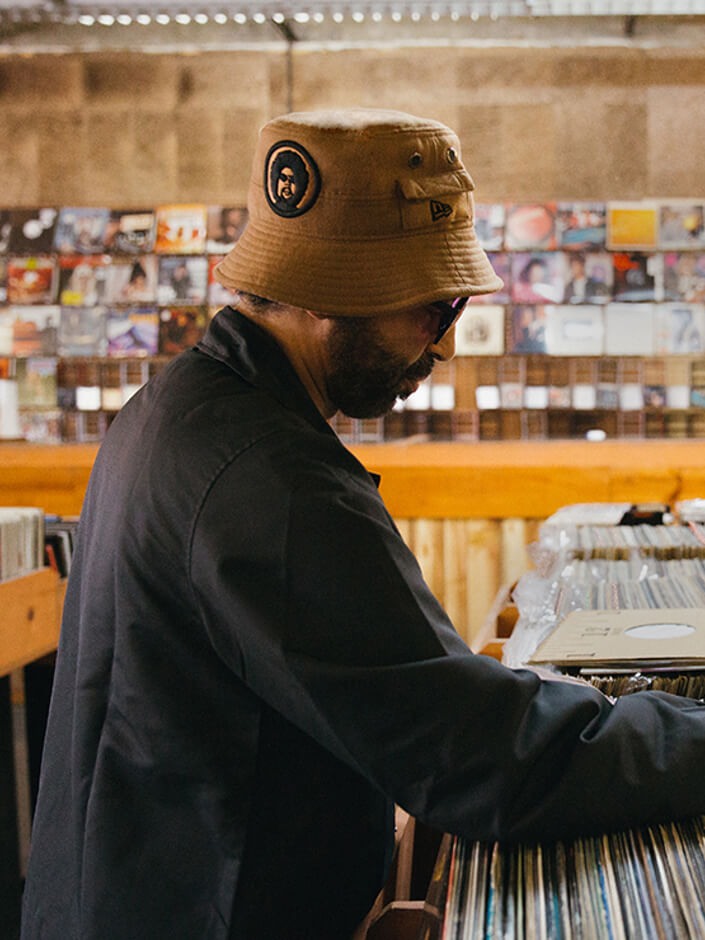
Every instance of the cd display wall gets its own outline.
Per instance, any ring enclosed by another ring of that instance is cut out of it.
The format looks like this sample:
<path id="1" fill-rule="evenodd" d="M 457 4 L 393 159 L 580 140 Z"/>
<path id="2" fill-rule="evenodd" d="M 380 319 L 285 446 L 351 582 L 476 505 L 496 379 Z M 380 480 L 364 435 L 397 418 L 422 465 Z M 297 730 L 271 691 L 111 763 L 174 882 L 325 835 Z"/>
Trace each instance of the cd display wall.
<path id="1" fill-rule="evenodd" d="M 564 202 L 476 205 L 476 232 L 505 286 L 495 294 L 472 298 L 456 329 L 456 359 L 440 365 L 416 393 L 384 419 L 364 421 L 336 418 L 336 430 L 349 442 L 406 438 L 471 440 L 606 437 L 705 437 L 705 199 L 628 202 Z M 128 210 L 88 207 L 0 209 L 0 437 L 51 443 L 100 440 L 115 414 L 133 392 L 169 359 L 198 340 L 212 315 L 233 297 L 213 279 L 213 267 L 238 239 L 248 218 L 244 207 L 172 205 Z"/>

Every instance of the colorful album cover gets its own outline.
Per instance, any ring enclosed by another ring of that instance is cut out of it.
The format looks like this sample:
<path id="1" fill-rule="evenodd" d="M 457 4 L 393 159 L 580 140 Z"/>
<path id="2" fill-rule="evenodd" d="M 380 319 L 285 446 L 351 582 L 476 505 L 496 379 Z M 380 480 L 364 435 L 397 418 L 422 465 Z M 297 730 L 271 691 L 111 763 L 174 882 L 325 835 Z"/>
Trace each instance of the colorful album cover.
<path id="1" fill-rule="evenodd" d="M 93 255 L 102 253 L 104 249 L 104 237 L 110 214 L 107 208 L 64 207 L 60 209 L 54 240 L 54 251 L 63 254 L 76 254 Z"/>
<path id="2" fill-rule="evenodd" d="M 498 251 L 502 249 L 504 243 L 506 210 L 504 205 L 498 204 L 475 204 L 474 228 L 481 247 L 487 251 Z"/>
<path id="3" fill-rule="evenodd" d="M 657 203 L 637 202 L 608 202 L 607 207 L 607 245 L 610 249 L 617 250 L 629 249 L 644 250 L 657 248 L 659 243 L 658 223 L 659 221 Z"/>
<path id="4" fill-rule="evenodd" d="M 114 256 L 110 266 L 106 271 L 105 292 L 104 299 L 107 304 L 146 304 L 155 303 L 157 298 L 158 270 L 158 260 L 156 255 L 151 254 L 118 258 Z"/>
<path id="5" fill-rule="evenodd" d="M 705 202 L 679 201 L 661 203 L 659 218 L 659 244 L 662 249 L 705 249 Z"/>
<path id="6" fill-rule="evenodd" d="M 562 303 L 573 304 L 603 304 L 612 299 L 613 279 L 613 262 L 611 254 L 607 252 L 593 252 L 571 251 L 562 253 L 565 285 Z"/>
<path id="7" fill-rule="evenodd" d="M 508 328 L 509 332 L 508 343 L 508 351 L 519 353 L 546 353 L 546 339 L 547 307 L 542 305 L 521 305 L 512 308 L 509 315 Z"/>
<path id="8" fill-rule="evenodd" d="M 161 354 L 172 355 L 180 353 L 196 344 L 202 337 L 207 327 L 208 317 L 202 307 L 184 307 L 165 308 L 160 312 L 159 335 L 159 350 Z"/>
<path id="9" fill-rule="evenodd" d="M 55 229 L 58 215 L 58 210 L 54 208 L 35 208 L 9 210 L 9 230 L 6 249 L 10 254 L 27 255 L 37 255 L 51 253 L 53 249 Z"/>
<path id="10" fill-rule="evenodd" d="M 558 252 L 515 252 L 511 258 L 511 293 L 513 302 L 523 304 L 543 304 L 548 302 L 559 303 L 563 300 L 565 286 L 562 254 Z"/>
<path id="11" fill-rule="evenodd" d="M 214 275 L 214 269 L 221 260 L 221 256 L 212 256 L 208 258 L 208 304 L 219 309 L 233 303 L 235 297 L 235 293 L 217 281 Z"/>
<path id="12" fill-rule="evenodd" d="M 92 306 L 102 302 L 104 298 L 107 273 L 110 263 L 110 257 L 106 255 L 62 255 L 59 259 L 59 302 L 63 305 Z"/>
<path id="13" fill-rule="evenodd" d="M 511 255 L 506 252 L 488 252 L 487 254 L 491 264 L 495 272 L 502 280 L 504 286 L 497 291 L 489 294 L 476 295 L 469 298 L 469 302 L 475 304 L 502 304 L 511 302 Z"/>
<path id="14" fill-rule="evenodd" d="M 7 299 L 7 285 L 6 281 L 7 273 L 7 263 L 4 257 L 0 256 L 0 303 L 4 303 Z"/>
<path id="15" fill-rule="evenodd" d="M 544 250 L 557 248 L 556 220 L 557 212 L 557 203 L 519 204 L 509 206 L 506 211 L 504 248 L 511 250 Z"/>
<path id="16" fill-rule="evenodd" d="M 571 305 L 546 306 L 546 352 L 555 356 L 602 356 L 604 345 L 604 320 L 602 307 L 589 305 Z"/>
<path id="17" fill-rule="evenodd" d="M 248 221 L 248 212 L 246 207 L 226 207 L 212 206 L 207 209 L 206 249 L 207 254 L 222 255 L 228 253 L 239 239 Z"/>
<path id="18" fill-rule="evenodd" d="M 206 207 L 202 205 L 189 204 L 185 205 L 169 205 L 161 206 L 156 209 L 156 230 L 155 251 L 159 254 L 197 254 L 205 252 L 206 232 Z"/>
<path id="19" fill-rule="evenodd" d="M 153 209 L 141 210 L 111 210 L 104 234 L 104 249 L 112 254 L 137 255 L 147 254 L 153 251 L 156 234 L 156 215 Z"/>
<path id="20" fill-rule="evenodd" d="M 60 444 L 62 440 L 63 412 L 56 408 L 45 410 L 20 410 L 19 415 L 20 426 L 23 439 L 29 443 L 46 444 Z"/>
<path id="21" fill-rule="evenodd" d="M 501 356 L 504 351 L 505 327 L 505 308 L 500 305 L 487 304 L 480 306 L 467 308 L 456 323 L 455 335 L 456 355 L 479 356 Z"/>
<path id="22" fill-rule="evenodd" d="M 659 384 L 645 384 L 642 389 L 644 407 L 655 408 L 663 408 L 666 404 L 666 386 Z"/>
<path id="23" fill-rule="evenodd" d="M 656 305 L 654 320 L 654 351 L 656 355 L 672 354 L 676 355 L 701 354 L 705 352 L 705 304 L 672 302 Z"/>
<path id="24" fill-rule="evenodd" d="M 19 357 L 36 356 L 57 356 L 57 333 L 60 317 L 60 307 L 52 305 L 22 306 L 11 306 L 8 313 L 12 326 L 12 354 Z"/>
<path id="25" fill-rule="evenodd" d="M 565 250 L 570 251 L 575 250 L 582 251 L 596 249 L 604 247 L 606 240 L 606 203 L 580 202 L 570 203 L 560 202 L 557 207 L 557 233 L 558 245 Z"/>
<path id="26" fill-rule="evenodd" d="M 651 356 L 654 352 L 654 305 L 649 303 L 611 303 L 605 306 L 605 354 L 620 356 Z"/>
<path id="27" fill-rule="evenodd" d="M 22 258 L 12 256 L 7 260 L 6 271 L 6 289 L 8 302 L 15 304 L 28 304 L 51 303 L 55 300 L 56 282 L 56 263 L 53 258 L 41 256 L 26 257 Z"/>
<path id="28" fill-rule="evenodd" d="M 549 385 L 548 396 L 548 408 L 567 409 L 571 407 L 571 387 L 567 385 Z"/>
<path id="29" fill-rule="evenodd" d="M 616 252 L 612 254 L 613 272 L 613 297 L 615 301 L 644 302 L 659 300 L 663 289 L 663 264 L 661 255 L 654 255 L 638 252 Z"/>
<path id="30" fill-rule="evenodd" d="M 193 304 L 205 303 L 207 295 L 208 269 L 208 259 L 204 256 L 165 256 L 159 257 L 158 270 L 157 301 L 161 305 L 168 305 L 176 303 Z"/>
<path id="31" fill-rule="evenodd" d="M 107 309 L 107 356 L 122 357 L 152 356 L 158 353 L 159 325 L 159 313 L 156 307 L 138 307 L 116 308 L 112 307 Z"/>
<path id="32" fill-rule="evenodd" d="M 677 300 L 691 302 L 705 302 L 705 253 L 685 252 L 668 252 L 663 255 L 663 269 L 664 299 L 669 300 Z"/>
<path id="33" fill-rule="evenodd" d="M 18 386 L 18 404 L 20 408 L 57 408 L 57 360 L 53 357 L 30 357 L 25 359 L 18 359 L 16 363 L 16 378 Z"/>
<path id="34" fill-rule="evenodd" d="M 61 357 L 76 357 L 105 356 L 107 351 L 106 309 L 102 306 L 82 307 L 62 306 L 60 315 L 58 341 L 58 352 Z"/>

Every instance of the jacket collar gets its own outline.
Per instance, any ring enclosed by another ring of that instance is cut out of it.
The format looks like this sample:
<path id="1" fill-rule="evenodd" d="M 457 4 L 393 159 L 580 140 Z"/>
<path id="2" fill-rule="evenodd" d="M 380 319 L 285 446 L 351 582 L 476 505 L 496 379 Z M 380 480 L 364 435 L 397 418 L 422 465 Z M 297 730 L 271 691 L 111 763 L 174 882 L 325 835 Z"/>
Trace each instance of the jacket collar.
<path id="1" fill-rule="evenodd" d="M 228 306 L 218 312 L 211 321 L 205 335 L 195 346 L 200 351 L 225 364 L 247 382 L 275 399 L 286 408 L 299 414 L 319 430 L 334 434 L 327 422 L 316 407 L 286 355 L 273 337 L 251 320 L 232 307 Z"/>

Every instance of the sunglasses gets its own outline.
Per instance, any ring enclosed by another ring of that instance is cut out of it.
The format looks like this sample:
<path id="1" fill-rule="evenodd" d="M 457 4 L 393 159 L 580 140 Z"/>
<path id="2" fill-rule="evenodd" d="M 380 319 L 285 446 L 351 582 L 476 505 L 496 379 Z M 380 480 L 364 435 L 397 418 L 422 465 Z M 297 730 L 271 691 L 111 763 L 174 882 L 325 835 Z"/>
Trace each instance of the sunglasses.
<path id="1" fill-rule="evenodd" d="M 430 306 L 441 314 L 437 333 L 434 340 L 434 345 L 439 343 L 445 334 L 451 327 L 462 312 L 469 298 L 467 297 L 461 297 L 448 301 L 439 301 L 433 302 Z"/>

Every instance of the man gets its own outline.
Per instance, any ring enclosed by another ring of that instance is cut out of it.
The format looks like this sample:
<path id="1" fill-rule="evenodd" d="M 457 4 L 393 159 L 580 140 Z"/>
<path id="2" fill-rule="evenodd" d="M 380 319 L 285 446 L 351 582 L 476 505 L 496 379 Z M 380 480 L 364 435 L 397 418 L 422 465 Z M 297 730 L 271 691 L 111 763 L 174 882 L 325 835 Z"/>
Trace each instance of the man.
<path id="1" fill-rule="evenodd" d="M 216 314 L 203 341 L 176 359 L 123 408 L 101 447 L 87 492 L 68 589 L 24 902 L 24 940 L 183 938 L 187 940 L 342 940 L 354 930 L 383 882 L 392 842 L 392 803 L 438 828 L 481 839 L 554 837 L 705 810 L 705 712 L 693 702 L 653 693 L 630 696 L 616 704 L 587 686 L 551 681 L 471 653 L 449 624 L 384 507 L 372 478 L 339 441 L 325 420 L 339 408 L 352 415 L 381 414 L 453 350 L 454 300 L 501 286 L 473 235 L 471 179 L 461 162 L 458 138 L 442 124 L 394 112 L 356 111 L 290 115 L 270 122 L 261 132 L 248 203 L 250 221 L 234 249 L 218 266 L 220 282 L 241 292 L 235 305 Z M 271 188 L 270 164 L 283 148 L 299 154 L 309 177 L 290 214 Z"/>

